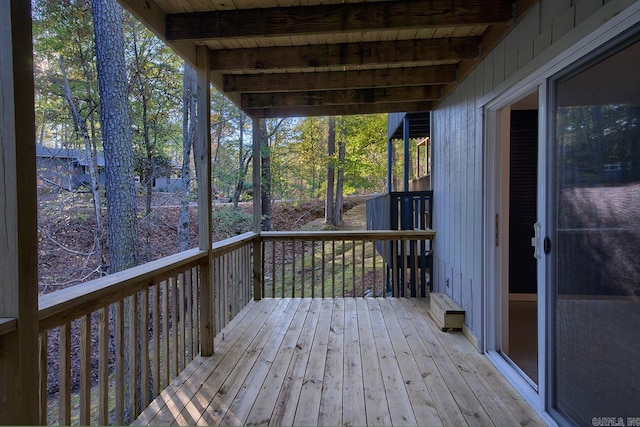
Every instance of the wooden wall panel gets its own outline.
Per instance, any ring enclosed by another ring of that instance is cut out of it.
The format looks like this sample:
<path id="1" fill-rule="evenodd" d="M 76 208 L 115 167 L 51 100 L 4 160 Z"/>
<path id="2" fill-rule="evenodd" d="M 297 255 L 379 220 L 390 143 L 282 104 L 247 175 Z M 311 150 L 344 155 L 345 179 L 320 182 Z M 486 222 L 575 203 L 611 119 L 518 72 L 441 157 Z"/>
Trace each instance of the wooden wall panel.
<path id="1" fill-rule="evenodd" d="M 514 79 L 520 70 L 556 43 L 577 25 L 599 10 L 607 0 L 540 0 L 527 14 L 510 33 L 438 107 L 433 114 L 432 134 L 433 166 L 432 180 L 434 192 L 434 228 L 438 233 L 435 245 L 434 290 L 451 295 L 469 314 L 464 322 L 479 340 L 482 328 L 483 280 L 483 208 L 483 116 L 479 100 L 487 96 Z M 445 284 L 448 279 L 451 285 L 447 288 Z"/>

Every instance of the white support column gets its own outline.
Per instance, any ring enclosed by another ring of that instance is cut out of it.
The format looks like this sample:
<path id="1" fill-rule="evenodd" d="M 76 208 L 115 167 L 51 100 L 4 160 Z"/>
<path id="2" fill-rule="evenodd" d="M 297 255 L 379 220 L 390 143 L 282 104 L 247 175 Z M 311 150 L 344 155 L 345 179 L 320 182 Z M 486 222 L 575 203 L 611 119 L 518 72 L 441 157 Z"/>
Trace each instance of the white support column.
<path id="1" fill-rule="evenodd" d="M 0 214 L 0 319 L 18 319 L 9 323 L 14 325 L 0 333 L 0 423 L 16 425 L 39 424 L 39 402 L 38 367 L 38 331 L 37 212 L 35 170 L 35 132 L 33 58 L 30 2 L 21 0 L 2 0 L 0 4 L 0 201 L 2 207 Z"/>
<path id="2" fill-rule="evenodd" d="M 262 208 L 261 203 L 261 146 L 262 140 L 267 136 L 262 133 L 262 129 L 260 125 L 260 120 L 265 120 L 253 117 L 252 124 L 253 175 L 253 228 L 254 232 L 259 233 L 261 229 Z M 261 244 L 260 237 L 254 241 L 253 250 L 253 296 L 256 301 L 262 299 L 262 261 Z"/>
<path id="3" fill-rule="evenodd" d="M 200 280 L 200 306 L 201 356 L 211 356 L 215 350 L 213 346 L 215 331 L 213 305 L 214 293 L 213 289 L 212 242 L 212 199 L 211 176 L 210 106 L 210 82 L 209 49 L 205 46 L 198 46 L 196 54 L 197 84 L 198 148 L 195 152 L 199 155 L 198 169 L 198 211 L 199 233 L 199 249 L 209 251 L 209 256 L 207 266 L 202 268 Z"/>

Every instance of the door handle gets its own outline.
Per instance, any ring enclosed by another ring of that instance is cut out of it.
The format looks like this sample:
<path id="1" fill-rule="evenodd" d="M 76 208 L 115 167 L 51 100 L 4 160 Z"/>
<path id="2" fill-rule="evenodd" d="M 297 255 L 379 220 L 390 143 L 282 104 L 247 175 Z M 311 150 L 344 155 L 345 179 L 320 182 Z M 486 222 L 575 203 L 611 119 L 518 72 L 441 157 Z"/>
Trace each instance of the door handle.
<path id="1" fill-rule="evenodd" d="M 539 260 L 542 260 L 541 247 L 540 235 L 541 230 L 541 226 L 540 222 L 536 222 L 533 227 L 534 229 L 534 236 L 531 240 L 531 244 L 534 248 L 534 257 Z"/>

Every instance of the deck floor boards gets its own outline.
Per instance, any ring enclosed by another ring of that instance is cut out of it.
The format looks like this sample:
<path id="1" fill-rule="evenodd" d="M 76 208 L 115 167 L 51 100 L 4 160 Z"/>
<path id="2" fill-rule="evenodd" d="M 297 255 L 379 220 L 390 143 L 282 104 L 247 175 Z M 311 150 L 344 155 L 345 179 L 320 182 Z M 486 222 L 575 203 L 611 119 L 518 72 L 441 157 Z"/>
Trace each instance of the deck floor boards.
<path id="1" fill-rule="evenodd" d="M 439 330 L 428 316 L 428 300 L 424 299 L 266 299 L 250 305 L 216 337 L 214 357 L 195 359 L 152 403 L 133 424 L 140 425 L 386 425 L 545 425 L 535 412 L 484 357 L 459 333 L 446 333 Z"/>

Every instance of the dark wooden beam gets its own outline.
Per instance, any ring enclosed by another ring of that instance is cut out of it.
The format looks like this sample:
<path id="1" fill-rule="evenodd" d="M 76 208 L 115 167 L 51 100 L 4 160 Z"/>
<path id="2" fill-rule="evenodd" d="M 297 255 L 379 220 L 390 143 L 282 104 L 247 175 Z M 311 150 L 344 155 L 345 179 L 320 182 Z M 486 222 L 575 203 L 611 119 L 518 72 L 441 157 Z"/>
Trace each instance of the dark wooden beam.
<path id="1" fill-rule="evenodd" d="M 417 86 L 450 83 L 456 81 L 457 69 L 456 65 L 442 65 L 440 66 L 396 68 L 366 70 L 341 72 L 337 71 L 325 72 L 283 73 L 265 74 L 229 75 L 224 76 L 224 92 L 276 92 L 309 90 L 363 88 L 406 86 Z"/>
<path id="2" fill-rule="evenodd" d="M 399 0 L 391 2 L 350 3 L 308 6 L 261 8 L 176 14 L 166 15 L 166 40 L 200 40 L 229 38 L 308 34 L 336 33 L 420 28 L 444 26 L 481 25 L 508 22 L 512 17 L 512 0 L 409 0 Z"/>
<path id="3" fill-rule="evenodd" d="M 329 105 L 317 106 L 279 107 L 259 109 L 245 110 L 246 113 L 252 117 L 271 118 L 298 117 L 325 116 L 334 116 L 364 114 L 380 114 L 398 112 L 429 111 L 432 107 L 432 103 L 428 101 L 409 101 L 411 102 L 388 103 L 363 104 L 355 105 Z"/>
<path id="4" fill-rule="evenodd" d="M 414 62 L 475 59 L 479 56 L 480 37 L 458 37 L 455 38 L 425 39 L 314 45 L 282 47 L 212 50 L 211 55 L 211 69 L 219 71 L 226 71 L 298 68 L 308 68 L 389 64 L 409 61 Z"/>
<path id="5" fill-rule="evenodd" d="M 399 87 L 370 89 L 337 90 L 321 91 L 289 92 L 259 93 L 242 93 L 241 98 L 241 109 L 259 109 L 271 107 L 290 107 L 371 103 L 389 103 L 409 101 L 432 101 L 440 98 L 441 90 L 440 86 L 429 85 L 427 86 Z"/>

